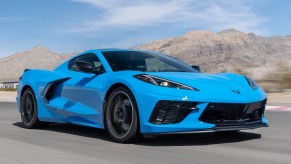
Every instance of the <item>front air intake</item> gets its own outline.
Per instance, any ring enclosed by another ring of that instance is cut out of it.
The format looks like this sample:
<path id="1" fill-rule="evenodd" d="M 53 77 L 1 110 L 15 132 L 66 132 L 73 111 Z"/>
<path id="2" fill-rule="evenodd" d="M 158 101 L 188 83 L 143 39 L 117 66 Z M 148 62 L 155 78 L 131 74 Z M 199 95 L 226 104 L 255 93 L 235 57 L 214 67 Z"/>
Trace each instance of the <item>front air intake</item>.
<path id="1" fill-rule="evenodd" d="M 209 123 L 216 124 L 216 126 L 231 126 L 245 124 L 253 123 L 257 123 L 261 122 L 261 118 L 264 113 L 265 108 L 266 100 L 265 100 L 257 102 L 244 104 L 234 103 L 209 103 L 208 105 L 200 117 L 199 120 L 203 122 Z"/>
<path id="2" fill-rule="evenodd" d="M 156 105 L 151 115 L 149 122 L 155 124 L 173 124 L 178 123 L 184 120 L 192 110 L 197 110 L 196 105 L 199 103 L 194 102 L 174 101 L 170 101 L 160 100 Z"/>

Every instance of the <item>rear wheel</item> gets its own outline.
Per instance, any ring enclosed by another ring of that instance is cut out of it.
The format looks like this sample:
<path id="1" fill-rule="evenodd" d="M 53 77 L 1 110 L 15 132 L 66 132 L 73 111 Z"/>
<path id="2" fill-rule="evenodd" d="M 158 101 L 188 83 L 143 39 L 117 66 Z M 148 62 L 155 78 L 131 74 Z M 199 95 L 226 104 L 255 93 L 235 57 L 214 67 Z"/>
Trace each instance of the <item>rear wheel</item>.
<path id="1" fill-rule="evenodd" d="M 116 89 L 109 95 L 108 102 L 106 106 L 105 117 L 105 122 L 108 132 L 113 140 L 117 142 L 123 143 L 127 143 L 137 141 L 140 137 L 139 125 L 139 121 L 136 102 L 134 97 L 130 90 L 125 87 L 120 87 Z"/>
<path id="2" fill-rule="evenodd" d="M 22 123 L 23 124 L 25 128 L 31 129 L 36 128 L 43 128 L 48 126 L 50 124 L 48 123 L 39 121 L 37 115 L 38 117 L 38 112 L 36 99 L 33 91 L 31 88 L 27 88 L 23 93 L 21 97 L 21 102 L 20 107 Z"/>

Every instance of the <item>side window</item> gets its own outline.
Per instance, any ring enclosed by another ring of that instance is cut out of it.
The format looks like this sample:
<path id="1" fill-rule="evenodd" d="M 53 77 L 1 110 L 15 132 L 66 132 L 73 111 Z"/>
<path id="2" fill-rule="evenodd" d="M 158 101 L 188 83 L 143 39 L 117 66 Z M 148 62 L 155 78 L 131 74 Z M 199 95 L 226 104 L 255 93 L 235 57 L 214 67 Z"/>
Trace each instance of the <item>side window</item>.
<path id="1" fill-rule="evenodd" d="M 68 68 L 73 71 L 80 71 L 76 63 L 76 62 L 80 61 L 84 62 L 88 62 L 88 63 L 92 64 L 94 70 L 100 72 L 105 72 L 104 67 L 103 68 L 102 64 L 98 58 L 95 54 L 87 54 L 80 56 L 73 59 L 68 63 Z"/>

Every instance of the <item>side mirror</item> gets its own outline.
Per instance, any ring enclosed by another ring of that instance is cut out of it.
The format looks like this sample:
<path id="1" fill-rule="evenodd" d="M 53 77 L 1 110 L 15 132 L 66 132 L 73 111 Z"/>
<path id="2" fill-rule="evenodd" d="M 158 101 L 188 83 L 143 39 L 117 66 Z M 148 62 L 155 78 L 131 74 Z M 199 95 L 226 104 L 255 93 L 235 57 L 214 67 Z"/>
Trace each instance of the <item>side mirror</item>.
<path id="1" fill-rule="evenodd" d="M 201 70 L 199 66 L 190 66 L 195 69 L 199 72 L 201 72 Z"/>
<path id="2" fill-rule="evenodd" d="M 93 65 L 90 63 L 83 61 L 78 61 L 77 60 L 76 65 L 79 70 L 80 71 L 92 73 L 93 71 Z"/>

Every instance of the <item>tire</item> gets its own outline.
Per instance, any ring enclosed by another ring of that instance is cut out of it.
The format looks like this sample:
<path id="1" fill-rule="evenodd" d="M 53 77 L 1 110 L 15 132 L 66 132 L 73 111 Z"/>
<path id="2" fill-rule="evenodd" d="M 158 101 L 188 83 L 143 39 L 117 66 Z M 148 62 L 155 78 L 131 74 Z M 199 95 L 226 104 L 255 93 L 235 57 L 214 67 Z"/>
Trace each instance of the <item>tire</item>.
<path id="1" fill-rule="evenodd" d="M 38 119 L 38 113 L 37 104 L 34 92 L 33 91 L 31 88 L 27 88 L 23 93 L 21 96 L 20 109 L 22 123 L 24 127 L 28 129 L 43 128 L 47 127 L 49 124 L 50 123 L 44 122 L 40 122 Z"/>
<path id="2" fill-rule="evenodd" d="M 141 138 L 139 124 L 138 110 L 136 102 L 134 97 L 130 90 L 125 87 L 118 87 L 112 92 L 111 93 L 108 99 L 108 102 L 105 109 L 105 125 L 108 132 L 111 137 L 115 142 L 124 143 L 129 143 L 138 141 Z"/>

